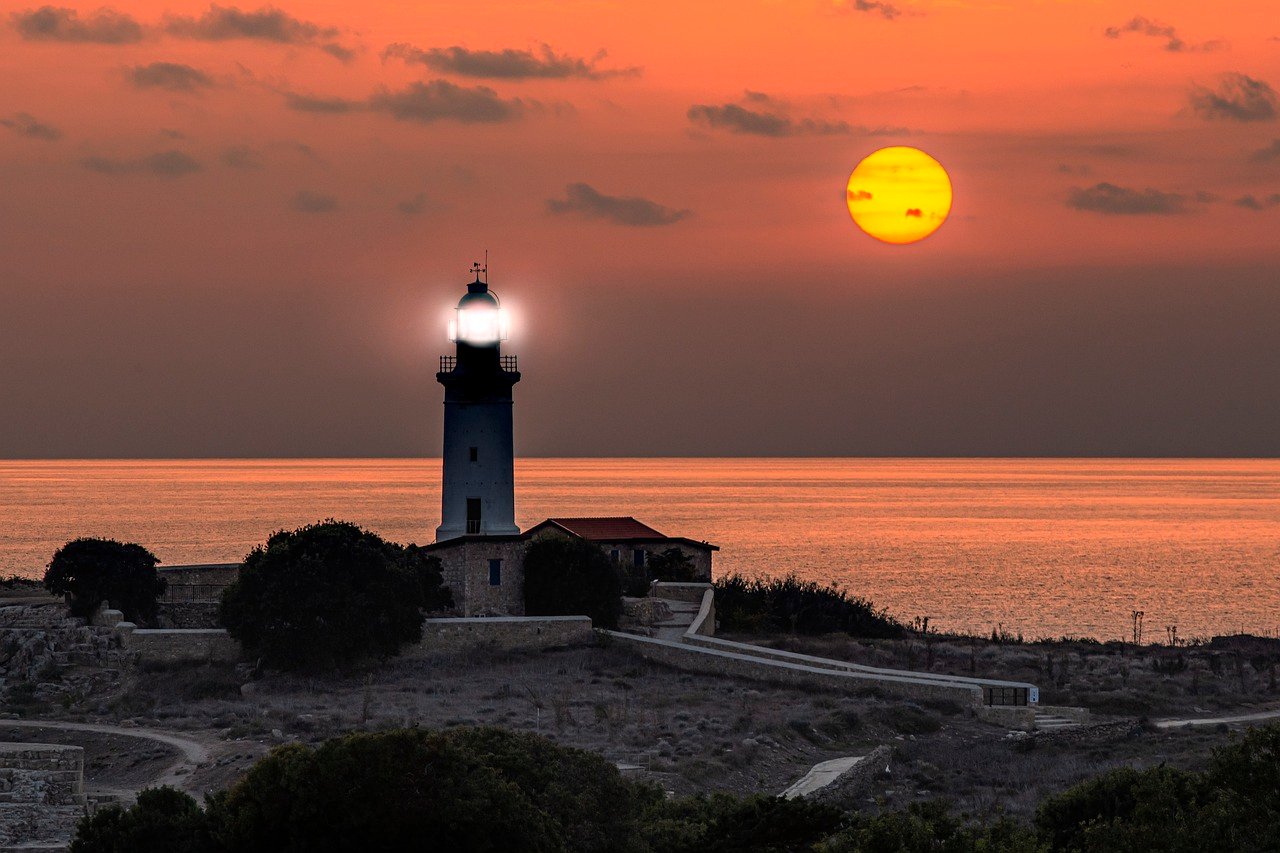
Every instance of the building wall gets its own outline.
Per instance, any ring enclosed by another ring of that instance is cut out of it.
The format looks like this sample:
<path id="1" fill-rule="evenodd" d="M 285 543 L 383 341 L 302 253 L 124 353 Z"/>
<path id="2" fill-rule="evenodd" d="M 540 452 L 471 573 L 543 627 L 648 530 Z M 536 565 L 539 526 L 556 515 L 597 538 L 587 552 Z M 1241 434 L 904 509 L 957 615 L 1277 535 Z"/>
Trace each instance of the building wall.
<path id="1" fill-rule="evenodd" d="M 465 616 L 502 615 L 523 615 L 523 562 L 526 543 L 521 540 L 478 541 L 469 539 L 450 546 L 434 549 L 431 553 L 441 559 L 444 582 L 453 593 L 455 606 Z M 500 584 L 491 585 L 489 562 L 492 558 L 502 560 Z"/>
<path id="2" fill-rule="evenodd" d="M 619 553 L 618 559 L 621 564 L 627 567 L 634 566 L 634 549 L 644 550 L 648 556 L 660 554 L 670 548 L 675 548 L 690 559 L 696 573 L 696 577 L 704 581 L 710 581 L 712 574 L 712 552 L 708 550 L 696 549 L 682 543 L 671 541 L 641 543 L 629 542 L 597 542 L 607 554 L 616 549 Z"/>

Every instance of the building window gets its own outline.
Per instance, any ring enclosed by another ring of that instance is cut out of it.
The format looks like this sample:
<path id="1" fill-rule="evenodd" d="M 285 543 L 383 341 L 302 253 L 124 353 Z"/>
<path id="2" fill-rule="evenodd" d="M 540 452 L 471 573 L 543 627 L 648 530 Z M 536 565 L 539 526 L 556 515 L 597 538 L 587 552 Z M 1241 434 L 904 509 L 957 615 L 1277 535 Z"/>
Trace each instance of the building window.
<path id="1" fill-rule="evenodd" d="M 633 549 L 633 560 L 635 568 L 640 568 L 644 567 L 646 559 L 646 552 L 642 549 Z"/>
<path id="2" fill-rule="evenodd" d="M 610 550 L 610 557 L 614 563 L 620 562 L 620 550 L 615 548 Z"/>
<path id="3" fill-rule="evenodd" d="M 469 534 L 479 534 L 481 531 L 481 499 L 477 497 L 472 498 L 467 498 L 466 513 L 466 532 Z"/>
<path id="4" fill-rule="evenodd" d="M 492 587 L 501 585 L 501 577 L 502 559 L 489 559 L 489 583 Z"/>
<path id="5" fill-rule="evenodd" d="M 478 447 L 469 447 L 469 460 L 472 462 L 478 462 Z"/>

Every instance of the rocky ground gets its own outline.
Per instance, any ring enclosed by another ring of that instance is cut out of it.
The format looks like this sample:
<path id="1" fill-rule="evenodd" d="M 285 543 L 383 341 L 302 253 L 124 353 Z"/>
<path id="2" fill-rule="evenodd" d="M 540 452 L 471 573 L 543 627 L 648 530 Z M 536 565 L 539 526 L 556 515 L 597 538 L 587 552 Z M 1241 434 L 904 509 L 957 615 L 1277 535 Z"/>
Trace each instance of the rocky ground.
<path id="1" fill-rule="evenodd" d="M 406 726 L 496 725 L 543 734 L 562 743 L 593 750 L 672 791 L 780 792 L 819 761 L 891 747 L 891 766 L 848 804 L 870 808 L 943 796 L 975 815 L 999 809 L 1025 816 L 1040 797 L 1119 764 L 1196 766 L 1229 736 L 1224 727 L 1159 731 L 1141 721 L 1153 709 L 1189 717 L 1202 709 L 1275 706 L 1267 683 L 1268 663 L 1244 657 L 1245 679 L 1236 674 L 1234 650 L 1151 650 L 1123 653 L 1094 645 L 1021 646 L 957 641 L 860 643 L 844 637 L 809 639 L 773 638 L 774 645 L 867 663 L 1024 679 L 1043 685 L 1046 702 L 1093 705 L 1102 726 L 1025 736 L 980 722 L 958 706 L 815 691 L 676 672 L 606 645 L 533 652 L 474 652 L 400 659 L 334 676 L 253 675 L 248 666 L 187 665 L 145 669 L 98 645 L 98 632 L 63 619 L 57 606 L 0 607 L 0 667 L 4 715 L 118 726 L 107 733 L 40 731 L 39 740 L 85 744 L 90 790 L 134 790 L 173 765 L 173 748 L 129 734 L 143 729 L 173 733 L 207 750 L 207 759 L 178 774 L 179 784 L 194 792 L 224 788 L 273 745 L 291 741 L 313 743 L 343 732 Z M 30 730 L 6 728 L 0 719 L 0 739 L 33 740 Z"/>

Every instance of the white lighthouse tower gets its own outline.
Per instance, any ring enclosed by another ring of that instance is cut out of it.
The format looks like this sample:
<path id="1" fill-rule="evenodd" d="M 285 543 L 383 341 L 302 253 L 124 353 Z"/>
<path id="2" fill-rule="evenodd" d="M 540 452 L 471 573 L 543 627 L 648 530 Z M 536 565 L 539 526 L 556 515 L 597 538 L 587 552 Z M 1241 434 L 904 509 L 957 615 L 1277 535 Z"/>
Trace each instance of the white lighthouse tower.
<path id="1" fill-rule="evenodd" d="M 514 519 L 513 385 L 520 380 L 515 356 L 502 356 L 500 342 L 507 339 L 507 325 L 497 296 L 487 288 L 487 267 L 473 266 L 475 279 L 457 305 L 455 320 L 450 323 L 450 340 L 456 342 L 456 356 L 442 356 L 437 379 L 445 388 L 442 507 L 441 522 L 436 532 L 436 542 L 467 535 L 496 535 L 520 533 Z"/>

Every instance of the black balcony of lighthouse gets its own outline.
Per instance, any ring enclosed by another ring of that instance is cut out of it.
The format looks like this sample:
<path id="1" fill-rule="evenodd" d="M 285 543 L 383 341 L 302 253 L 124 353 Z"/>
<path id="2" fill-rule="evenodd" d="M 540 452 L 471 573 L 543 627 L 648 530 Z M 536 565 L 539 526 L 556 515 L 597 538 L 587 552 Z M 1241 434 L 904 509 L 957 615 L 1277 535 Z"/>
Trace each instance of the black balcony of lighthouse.
<path id="1" fill-rule="evenodd" d="M 513 387 L 520 379 L 515 356 L 502 356 L 500 343 L 507 338 L 506 320 L 498 297 L 490 290 L 484 270 L 477 266 L 467 293 L 460 299 L 450 329 L 450 339 L 456 343 L 455 356 L 441 356 L 437 380 L 445 387 L 445 404 L 441 523 L 436 532 L 437 542 L 465 535 L 506 535 L 520 532 L 514 521 Z"/>

